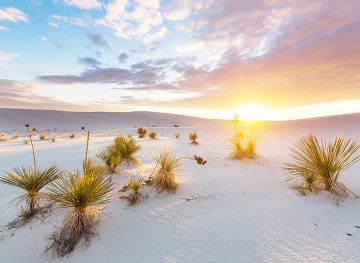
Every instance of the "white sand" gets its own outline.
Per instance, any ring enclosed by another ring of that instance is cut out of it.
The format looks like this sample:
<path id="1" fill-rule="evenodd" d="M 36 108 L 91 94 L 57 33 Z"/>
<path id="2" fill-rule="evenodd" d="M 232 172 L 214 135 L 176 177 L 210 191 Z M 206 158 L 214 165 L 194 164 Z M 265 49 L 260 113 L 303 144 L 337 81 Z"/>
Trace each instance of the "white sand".
<path id="1" fill-rule="evenodd" d="M 42 222 L 35 222 L 15 231 L 0 231 L 0 262 L 91 262 L 299 262 L 360 262 L 360 229 L 353 227 L 360 224 L 360 200 L 347 200 L 338 206 L 324 194 L 302 197 L 288 189 L 282 169 L 282 163 L 288 160 L 288 148 L 301 136 L 314 132 L 325 138 L 333 138 L 337 133 L 360 140 L 360 115 L 355 115 L 268 125 L 255 129 L 261 138 L 258 152 L 261 157 L 258 161 L 231 161 L 226 159 L 229 152 L 227 140 L 232 132 L 231 127 L 222 126 L 190 128 L 154 128 L 160 136 L 158 140 L 139 139 L 142 150 L 137 156 L 145 165 L 134 169 L 122 170 L 118 176 L 113 176 L 117 186 L 112 201 L 106 210 L 97 231 L 99 235 L 92 240 L 89 246 L 80 246 L 68 257 L 58 260 L 44 253 L 48 236 L 60 222 L 64 213 L 63 209 L 54 209 L 53 214 Z M 126 202 L 118 198 L 118 191 L 130 176 L 148 176 L 154 165 L 153 155 L 163 148 L 171 149 L 179 156 L 201 155 L 208 160 L 208 165 L 200 167 L 191 161 L 184 161 L 178 175 L 179 187 L 176 194 L 166 194 L 152 195 L 142 203 L 129 207 Z M 67 170 L 79 168 L 84 155 L 85 139 L 78 130 L 76 139 L 69 139 L 67 133 L 55 143 L 44 141 L 36 141 L 38 161 L 44 168 L 54 163 Z M 23 138 L 0 143 L 0 168 L 1 172 L 23 165 L 31 165 L 30 145 L 22 144 Z M 16 217 L 19 207 L 13 205 L 5 209 L 6 205 L 20 193 L 17 188 L 1 184 L 0 192 L 0 225 L 4 225 Z M 135 133 L 133 125 L 129 128 L 100 131 L 92 137 L 90 151 L 93 156 L 109 143 L 115 134 Z M 360 193 L 360 164 L 356 164 L 341 176 L 341 180 L 355 192 Z M 187 136 L 191 130 L 199 134 L 199 146 L 190 146 Z M 179 141 L 173 137 L 176 131 L 181 133 Z M 3 131 L 13 127 L 1 127 Z"/>

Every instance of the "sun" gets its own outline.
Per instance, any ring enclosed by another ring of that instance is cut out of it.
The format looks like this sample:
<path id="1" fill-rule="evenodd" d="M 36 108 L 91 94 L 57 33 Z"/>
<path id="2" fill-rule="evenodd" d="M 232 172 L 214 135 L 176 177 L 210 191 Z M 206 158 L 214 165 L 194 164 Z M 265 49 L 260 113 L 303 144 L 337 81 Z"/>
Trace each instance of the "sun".
<path id="1" fill-rule="evenodd" d="M 263 120 L 267 120 L 269 117 L 269 113 L 265 108 L 260 105 L 256 104 L 247 104 L 240 106 L 237 111 L 239 115 L 240 119 L 248 121 L 254 121 Z"/>

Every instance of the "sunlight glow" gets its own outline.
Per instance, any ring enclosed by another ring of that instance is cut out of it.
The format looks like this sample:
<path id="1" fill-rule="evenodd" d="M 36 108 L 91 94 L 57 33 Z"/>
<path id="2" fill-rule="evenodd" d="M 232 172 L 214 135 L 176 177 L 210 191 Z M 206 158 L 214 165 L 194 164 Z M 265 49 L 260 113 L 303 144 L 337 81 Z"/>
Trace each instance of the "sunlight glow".
<path id="1" fill-rule="evenodd" d="M 247 105 L 242 105 L 237 111 L 241 120 L 253 121 L 260 120 L 266 120 L 270 118 L 268 110 L 260 105 L 256 104 L 245 104 Z"/>

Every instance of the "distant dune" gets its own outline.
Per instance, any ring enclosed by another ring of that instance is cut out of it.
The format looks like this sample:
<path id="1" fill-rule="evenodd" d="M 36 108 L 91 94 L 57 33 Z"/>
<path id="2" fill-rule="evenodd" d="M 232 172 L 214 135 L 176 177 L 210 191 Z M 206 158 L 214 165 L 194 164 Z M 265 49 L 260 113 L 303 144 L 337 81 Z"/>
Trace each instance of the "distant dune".
<path id="1" fill-rule="evenodd" d="M 228 121 L 220 120 L 213 120 L 173 114 L 143 111 L 131 112 L 73 112 L 46 110 L 14 109 L 4 108 L 0 108 L 0 130 L 16 129 L 23 128 L 24 123 L 30 122 L 35 127 L 42 129 L 48 128 L 69 129 L 76 129 L 85 126 L 88 128 L 95 129 L 114 128 L 119 127 L 150 126 L 155 125 L 158 127 L 173 127 L 174 125 L 178 125 L 182 127 L 187 126 L 197 126 L 220 125 L 224 124 Z"/>

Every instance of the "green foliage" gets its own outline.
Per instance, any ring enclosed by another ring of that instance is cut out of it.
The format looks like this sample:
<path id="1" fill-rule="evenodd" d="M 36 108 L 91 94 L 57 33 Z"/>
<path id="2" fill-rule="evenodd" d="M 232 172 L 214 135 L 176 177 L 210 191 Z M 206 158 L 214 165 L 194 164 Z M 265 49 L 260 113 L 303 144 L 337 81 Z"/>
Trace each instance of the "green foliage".
<path id="1" fill-rule="evenodd" d="M 147 130 L 145 128 L 139 127 L 137 130 L 137 131 L 139 138 L 145 138 L 147 133 Z"/>
<path id="2" fill-rule="evenodd" d="M 40 192 L 44 187 L 61 177 L 62 172 L 55 166 L 53 166 L 48 169 L 35 171 L 32 167 L 28 169 L 24 168 L 19 169 L 14 167 L 13 172 L 6 172 L 4 176 L 0 178 L 0 182 L 20 188 L 26 191 L 20 198 L 21 200 L 25 200 L 28 207 L 29 212 L 33 215 L 35 214 L 40 202 L 43 200 L 44 194 Z"/>
<path id="3" fill-rule="evenodd" d="M 360 145 L 354 140 L 349 139 L 347 140 L 340 136 L 336 137 L 333 142 L 319 141 L 315 135 L 308 135 L 297 142 L 293 148 L 290 148 L 292 161 L 291 163 L 286 163 L 284 169 L 289 174 L 288 181 L 295 181 L 295 188 L 301 187 L 307 191 L 328 191 L 337 202 L 341 199 L 347 197 L 351 192 L 347 187 L 337 180 L 339 176 L 346 169 L 360 160 L 360 156 L 356 153 L 360 147 Z"/>
<path id="4" fill-rule="evenodd" d="M 191 145 L 196 145 L 200 144 L 196 141 L 198 137 L 198 136 L 196 132 L 191 132 L 189 135 L 189 140 L 191 141 Z"/>

